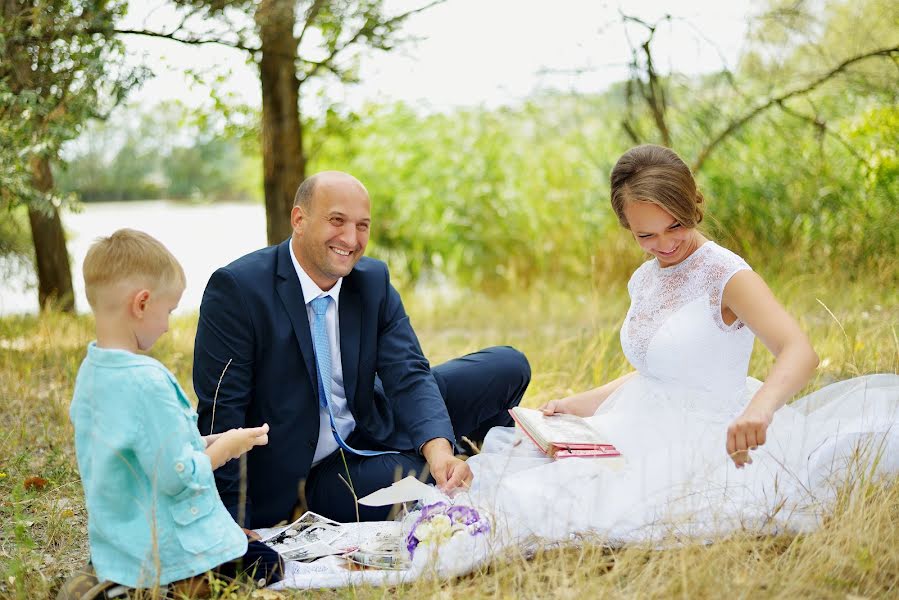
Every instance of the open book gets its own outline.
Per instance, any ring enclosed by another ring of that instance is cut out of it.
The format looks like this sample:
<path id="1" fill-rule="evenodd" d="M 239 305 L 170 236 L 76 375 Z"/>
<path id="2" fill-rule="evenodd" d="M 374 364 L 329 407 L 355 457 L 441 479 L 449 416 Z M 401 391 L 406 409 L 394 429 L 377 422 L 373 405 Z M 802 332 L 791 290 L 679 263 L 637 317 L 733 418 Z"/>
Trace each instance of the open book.
<path id="1" fill-rule="evenodd" d="M 546 416 L 539 410 L 517 407 L 513 407 L 509 412 L 521 430 L 546 454 L 553 458 L 586 457 L 616 457 L 621 455 L 616 448 L 603 439 L 600 433 L 590 426 L 586 420 L 575 415 L 557 414 Z"/>

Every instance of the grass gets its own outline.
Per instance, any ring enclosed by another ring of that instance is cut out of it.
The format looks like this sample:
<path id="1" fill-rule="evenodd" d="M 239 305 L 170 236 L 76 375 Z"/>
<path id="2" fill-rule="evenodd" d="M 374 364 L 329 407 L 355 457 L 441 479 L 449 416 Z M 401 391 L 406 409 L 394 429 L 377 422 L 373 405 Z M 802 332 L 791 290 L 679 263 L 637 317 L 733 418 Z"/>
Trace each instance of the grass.
<path id="1" fill-rule="evenodd" d="M 846 497 L 818 531 L 802 535 L 757 536 L 744 533 L 713 544 L 657 550 L 636 546 L 613 550 L 598 544 L 576 549 L 547 550 L 530 559 L 507 554 L 476 574 L 450 581 L 423 581 L 395 589 L 323 590 L 310 595 L 323 598 L 446 597 L 504 598 L 665 597 L 809 597 L 823 598 L 886 597 L 899 593 L 899 480 L 885 485 L 864 484 Z M 75 375 L 93 334 L 91 317 L 54 314 L 0 319 L 0 597 L 37 598 L 53 595 L 63 579 L 87 559 L 86 515 L 76 466 L 68 411 Z M 406 295 L 407 307 L 426 352 L 434 363 L 489 345 L 511 344 L 528 354 L 535 375 L 523 403 L 530 406 L 602 383 L 630 370 L 619 349 L 618 330 L 628 303 L 622 285 L 596 285 L 582 292 L 537 286 L 527 294 L 494 298 L 472 296 L 462 300 Z M 874 275 L 864 282 L 782 276 L 771 283 L 776 293 L 808 332 L 823 362 L 809 389 L 862 373 L 899 372 L 899 311 L 896 286 Z M 171 368 L 189 392 L 196 315 L 176 319 L 170 332 L 153 348 L 153 355 Z M 762 379 L 773 359 L 760 345 L 753 355 L 749 373 Z M 27 477 L 46 478 L 45 488 L 25 487 Z M 228 597 L 251 598 L 252 591 L 245 588 Z"/>

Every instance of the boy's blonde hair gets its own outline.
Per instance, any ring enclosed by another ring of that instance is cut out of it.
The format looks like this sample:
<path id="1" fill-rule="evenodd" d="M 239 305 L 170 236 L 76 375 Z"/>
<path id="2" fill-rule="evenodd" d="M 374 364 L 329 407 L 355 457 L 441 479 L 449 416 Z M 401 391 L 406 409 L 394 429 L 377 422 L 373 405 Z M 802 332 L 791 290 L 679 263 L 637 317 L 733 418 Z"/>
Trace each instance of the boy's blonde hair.
<path id="1" fill-rule="evenodd" d="M 149 287 L 174 289 L 179 286 L 182 290 L 187 283 L 182 266 L 166 247 L 152 236 L 140 231 L 125 228 L 118 230 L 108 237 L 98 239 L 89 249 L 83 264 L 83 273 L 86 294 L 91 307 L 96 310 L 102 290 L 112 285 L 130 280 Z"/>

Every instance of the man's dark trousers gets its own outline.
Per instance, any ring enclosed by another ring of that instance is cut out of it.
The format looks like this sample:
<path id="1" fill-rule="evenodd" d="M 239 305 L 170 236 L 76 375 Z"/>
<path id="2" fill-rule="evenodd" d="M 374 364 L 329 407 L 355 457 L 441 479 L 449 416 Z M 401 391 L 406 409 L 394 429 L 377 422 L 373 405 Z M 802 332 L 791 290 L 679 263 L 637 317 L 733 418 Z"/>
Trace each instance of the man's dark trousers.
<path id="1" fill-rule="evenodd" d="M 433 368 L 433 373 L 447 406 L 460 451 L 471 451 L 470 447 L 462 440 L 463 436 L 478 445 L 489 429 L 496 426 L 510 426 L 513 422 L 507 410 L 518 405 L 530 381 L 530 368 L 523 354 L 509 347 L 492 347 L 447 362 Z M 338 450 L 313 467 L 305 484 L 305 497 L 308 509 L 341 522 L 357 521 L 356 505 L 353 494 L 360 498 L 409 474 L 420 476 L 426 465 L 424 458 L 416 452 L 363 457 Z M 386 519 L 392 507 L 371 507 L 358 505 L 358 518 L 367 521 Z M 362 449 L 387 449 L 355 432 L 347 440 L 350 446 Z"/>

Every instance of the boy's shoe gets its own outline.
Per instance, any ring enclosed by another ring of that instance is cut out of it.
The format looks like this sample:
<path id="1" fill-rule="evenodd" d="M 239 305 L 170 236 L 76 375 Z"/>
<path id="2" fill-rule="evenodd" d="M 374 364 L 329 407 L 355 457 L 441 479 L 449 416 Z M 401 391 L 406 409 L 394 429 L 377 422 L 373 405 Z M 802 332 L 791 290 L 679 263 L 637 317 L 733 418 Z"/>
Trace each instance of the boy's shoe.
<path id="1" fill-rule="evenodd" d="M 88 565 L 81 571 L 75 573 L 67 579 L 57 594 L 57 600 L 95 600 L 121 598 L 126 599 L 131 588 L 109 581 L 99 581 L 90 565 Z"/>

